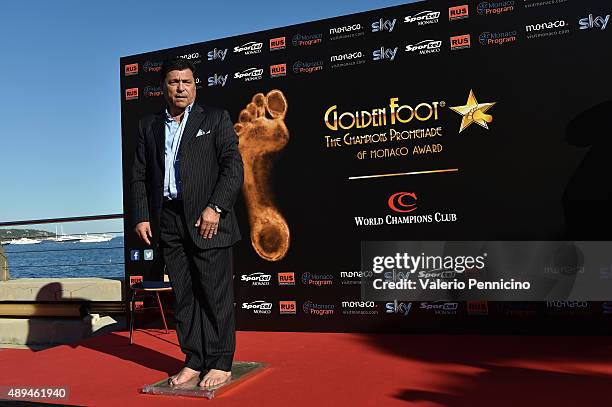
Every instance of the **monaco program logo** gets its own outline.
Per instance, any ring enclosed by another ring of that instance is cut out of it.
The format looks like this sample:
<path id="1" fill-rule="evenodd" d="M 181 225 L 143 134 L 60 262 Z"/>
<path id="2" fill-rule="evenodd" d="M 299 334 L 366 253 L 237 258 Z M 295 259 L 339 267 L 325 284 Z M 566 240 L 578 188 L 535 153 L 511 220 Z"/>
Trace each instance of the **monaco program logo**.
<path id="1" fill-rule="evenodd" d="M 396 212 L 403 213 L 409 213 L 415 211 L 417 208 L 417 197 L 416 193 L 412 192 L 396 192 L 390 196 L 388 200 L 388 204 L 389 208 Z"/>
<path id="2" fill-rule="evenodd" d="M 143 70 L 145 73 L 149 73 L 153 72 L 156 73 L 161 72 L 162 65 L 163 63 L 159 61 L 146 61 L 143 65 Z"/>
<path id="3" fill-rule="evenodd" d="M 297 34 L 293 36 L 292 41 L 293 46 L 299 47 L 306 46 L 316 45 L 322 43 L 323 39 L 323 34 L 318 33 L 316 34 Z"/>
<path id="4" fill-rule="evenodd" d="M 326 315 L 333 315 L 335 310 L 335 304 L 316 304 L 311 301 L 307 301 L 303 304 L 302 308 L 305 314 L 310 315 L 319 315 L 317 316 Z"/>
<path id="5" fill-rule="evenodd" d="M 498 15 L 515 11 L 515 0 L 507 0 L 505 1 L 496 1 L 492 2 L 488 1 L 483 1 L 477 4 L 477 11 L 479 15 Z"/>

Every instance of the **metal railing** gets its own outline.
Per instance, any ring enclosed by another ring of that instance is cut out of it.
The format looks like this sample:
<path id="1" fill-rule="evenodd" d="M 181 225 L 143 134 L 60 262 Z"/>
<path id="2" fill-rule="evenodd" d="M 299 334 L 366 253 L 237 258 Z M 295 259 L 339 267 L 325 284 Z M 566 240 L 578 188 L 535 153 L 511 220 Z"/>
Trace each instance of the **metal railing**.
<path id="1" fill-rule="evenodd" d="M 22 264 L 18 262 L 10 265 L 10 270 L 20 270 L 43 268 L 71 268 L 79 269 L 84 267 L 124 266 L 124 261 L 114 261 L 109 257 L 108 262 L 100 260 L 100 255 L 97 262 L 83 262 L 83 257 L 75 255 L 93 250 L 102 252 L 106 250 L 110 253 L 114 250 L 123 249 L 123 245 L 119 246 L 95 247 L 64 247 L 30 248 L 18 250 L 10 250 L 12 245 L 41 243 L 41 241 L 34 240 L 30 242 L 22 239 L 39 239 L 43 238 L 40 233 L 29 236 L 23 233 L 18 235 L 22 240 L 16 239 L 9 241 L 4 241 L 5 246 L 0 248 L 0 281 L 6 281 L 10 279 L 9 266 L 9 259 L 12 263 L 15 256 L 29 256 L 29 260 L 38 258 L 38 260 L 44 259 L 41 264 Z M 37 219 L 4 222 L 0 222 L 0 229 L 12 226 L 20 226 L 46 224 L 59 224 L 77 222 L 123 219 L 124 214 L 108 214 L 106 215 L 96 215 L 72 217 Z M 116 234 L 122 234 L 124 230 L 112 232 L 82 233 L 73 233 L 69 235 L 76 238 L 72 241 L 93 243 L 101 241 L 99 236 L 111 236 L 109 240 L 114 239 Z M 52 259 L 56 253 L 58 258 L 62 257 L 64 261 L 50 263 L 48 259 Z M 50 239 L 51 232 L 45 231 L 44 239 Z"/>

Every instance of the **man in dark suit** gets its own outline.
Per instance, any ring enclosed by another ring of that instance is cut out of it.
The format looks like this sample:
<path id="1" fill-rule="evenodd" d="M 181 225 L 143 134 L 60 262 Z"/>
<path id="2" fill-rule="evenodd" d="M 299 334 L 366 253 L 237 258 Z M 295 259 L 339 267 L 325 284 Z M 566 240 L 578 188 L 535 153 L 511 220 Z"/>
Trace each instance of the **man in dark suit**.
<path id="1" fill-rule="evenodd" d="M 185 364 L 181 371 L 169 378 L 170 384 L 176 386 L 193 380 L 202 373 L 206 372 L 199 385 L 205 387 L 215 386 L 229 380 L 235 345 L 235 332 L 232 259 L 231 246 L 241 238 L 233 206 L 243 181 L 243 164 L 237 147 L 238 141 L 228 111 L 196 104 L 195 67 L 189 60 L 175 59 L 164 62 L 162 69 L 163 92 L 168 106 L 163 112 L 145 117 L 140 121 L 138 139 L 132 170 L 131 201 L 136 233 L 147 245 L 159 241 L 166 267 L 175 295 L 175 315 L 178 339 L 185 357 Z"/>

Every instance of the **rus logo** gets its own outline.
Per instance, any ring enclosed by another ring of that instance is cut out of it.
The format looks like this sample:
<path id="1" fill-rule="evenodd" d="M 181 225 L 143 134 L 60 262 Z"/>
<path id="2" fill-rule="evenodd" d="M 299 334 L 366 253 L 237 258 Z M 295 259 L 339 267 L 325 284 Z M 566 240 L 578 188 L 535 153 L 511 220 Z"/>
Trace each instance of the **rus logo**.
<path id="1" fill-rule="evenodd" d="M 398 192 L 391 195 L 388 199 L 388 204 L 389 208 L 396 212 L 403 213 L 407 213 L 415 211 L 418 207 L 416 205 L 417 197 L 416 193 L 412 192 Z"/>
<path id="2" fill-rule="evenodd" d="M 279 308 L 280 314 L 296 314 L 297 310 L 297 306 L 296 301 L 279 301 Z"/>
<path id="3" fill-rule="evenodd" d="M 279 273 L 278 274 L 278 284 L 281 285 L 295 285 L 295 276 L 294 272 L 281 272 Z"/>
<path id="4" fill-rule="evenodd" d="M 276 64 L 278 65 L 274 65 L 270 66 L 270 76 L 273 77 L 286 76 L 287 72 L 287 68 L 286 64 Z"/>
<path id="5" fill-rule="evenodd" d="M 469 6 L 467 5 L 462 5 L 460 6 L 450 7 L 449 10 L 449 19 L 450 21 L 468 18 L 469 16 Z"/>
<path id="6" fill-rule="evenodd" d="M 125 96 L 126 100 L 131 100 L 138 99 L 139 97 L 139 89 L 137 88 L 130 88 L 125 90 Z"/>
<path id="7" fill-rule="evenodd" d="M 461 35 L 452 37 L 450 38 L 450 42 L 451 50 L 455 50 L 467 48 L 470 48 L 471 44 L 471 38 L 470 34 L 464 34 L 466 35 Z"/>
<path id="8" fill-rule="evenodd" d="M 276 50 L 284 49 L 286 46 L 286 39 L 283 35 L 283 37 L 279 37 L 275 38 L 269 40 L 269 46 L 271 51 Z"/>
<path id="9" fill-rule="evenodd" d="M 136 63 L 132 63 L 134 64 L 126 64 L 124 68 L 124 70 L 125 76 L 129 76 L 138 74 L 139 68 L 138 64 Z"/>

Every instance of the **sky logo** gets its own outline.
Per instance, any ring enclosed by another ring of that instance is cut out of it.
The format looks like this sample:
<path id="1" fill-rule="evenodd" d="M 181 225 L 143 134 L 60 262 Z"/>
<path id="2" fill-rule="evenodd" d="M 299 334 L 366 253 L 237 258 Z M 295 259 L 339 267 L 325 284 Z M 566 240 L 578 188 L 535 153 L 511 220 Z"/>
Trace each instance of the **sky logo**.
<path id="1" fill-rule="evenodd" d="M 140 261 L 140 251 L 138 250 L 131 250 L 131 256 L 130 256 L 132 261 Z"/>
<path id="2" fill-rule="evenodd" d="M 602 30 L 606 29 L 611 15 L 606 15 L 605 17 L 599 16 L 593 16 L 593 14 L 589 14 L 589 16 L 585 18 L 579 20 L 580 29 L 583 30 L 596 28 Z"/>

